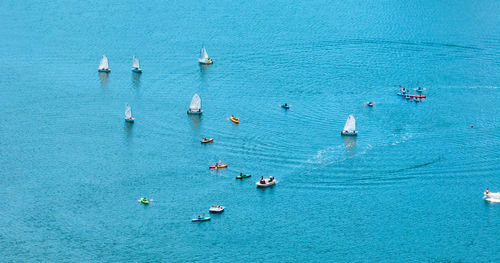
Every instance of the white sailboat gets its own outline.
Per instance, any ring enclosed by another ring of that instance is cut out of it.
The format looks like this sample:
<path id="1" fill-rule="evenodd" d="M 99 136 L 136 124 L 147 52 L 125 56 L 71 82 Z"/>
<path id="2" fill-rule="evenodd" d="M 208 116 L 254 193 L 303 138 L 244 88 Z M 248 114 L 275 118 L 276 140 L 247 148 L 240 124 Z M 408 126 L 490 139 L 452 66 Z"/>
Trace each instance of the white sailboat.
<path id="1" fill-rule="evenodd" d="M 108 60 L 108 58 L 104 55 L 103 55 L 101 60 L 100 63 L 98 70 L 100 72 L 104 72 L 109 73 L 111 71 L 109 67 Z"/>
<path id="2" fill-rule="evenodd" d="M 203 46 L 200 52 L 200 58 L 198 60 L 200 64 L 213 64 L 213 60 L 210 58 L 209 57 L 205 48 Z"/>
<path id="3" fill-rule="evenodd" d="M 128 122 L 133 123 L 135 119 L 134 119 L 132 115 L 132 111 L 130 105 L 128 104 L 126 104 L 125 113 L 125 121 Z"/>
<path id="4" fill-rule="evenodd" d="M 202 104 L 200 96 L 198 94 L 194 94 L 194 95 L 191 101 L 189 108 L 187 112 L 189 114 L 202 114 Z"/>
<path id="5" fill-rule="evenodd" d="M 139 59 L 134 56 L 133 55 L 133 60 L 132 71 L 136 73 L 142 73 L 142 69 L 140 67 Z"/>
<path id="6" fill-rule="evenodd" d="M 354 117 L 352 116 L 354 115 L 349 115 L 349 116 L 346 122 L 343 130 L 341 133 L 341 135 L 350 136 L 355 136 L 357 135 L 356 126 L 356 122 Z"/>

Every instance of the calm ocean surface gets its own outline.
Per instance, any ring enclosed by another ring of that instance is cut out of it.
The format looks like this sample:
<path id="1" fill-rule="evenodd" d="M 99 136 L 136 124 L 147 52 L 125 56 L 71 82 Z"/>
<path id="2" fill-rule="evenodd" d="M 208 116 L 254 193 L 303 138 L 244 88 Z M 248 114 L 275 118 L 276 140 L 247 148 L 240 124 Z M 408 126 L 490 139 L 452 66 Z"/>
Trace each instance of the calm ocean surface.
<path id="1" fill-rule="evenodd" d="M 500 2 L 496 0 L 474 1 L 282 1 L 24 1 L 2 0 L 0 10 L 0 164 L 0 262 L 42 261 L 47 262 L 305 262 L 345 261 L 414 262 L 500 262 L 500 204 L 486 204 L 481 197 L 486 187 L 500 192 Z M 399 84 L 410 88 L 425 87 L 428 99 L 418 105 L 396 96 Z M 194 225 L 189 219 L 207 212 L 211 204 L 226 205 L 226 213 L 212 216 L 212 221 Z M 358 138 L 344 138 L 339 134 L 349 113 L 357 117 Z M 201 118 L 185 115 L 193 93 L 200 93 L 205 111 Z M 254 187 L 258 177 L 272 175 L 280 182 L 274 188 L 261 190 Z M 202 44 L 216 63 L 207 67 L 198 66 L 197 59 Z M 108 76 L 98 74 L 97 69 L 101 55 L 107 54 L 112 72 Z M 131 104 L 137 123 L 128 126 L 123 121 L 124 104 Z M 139 56 L 144 72 L 140 77 L 131 73 L 132 54 Z M 221 159 L 230 168 L 211 173 L 207 167 Z M 233 179 L 243 168 L 254 177 L 242 181 Z M 143 195 L 156 200 L 146 208 L 136 201 Z M 215 144 L 200 145 L 201 136 L 215 137 Z M 238 126 L 226 120 L 232 113 L 242 120 Z M 294 105 L 287 113 L 277 105 L 285 102 Z M 374 109 L 363 106 L 365 101 L 376 101 Z"/>

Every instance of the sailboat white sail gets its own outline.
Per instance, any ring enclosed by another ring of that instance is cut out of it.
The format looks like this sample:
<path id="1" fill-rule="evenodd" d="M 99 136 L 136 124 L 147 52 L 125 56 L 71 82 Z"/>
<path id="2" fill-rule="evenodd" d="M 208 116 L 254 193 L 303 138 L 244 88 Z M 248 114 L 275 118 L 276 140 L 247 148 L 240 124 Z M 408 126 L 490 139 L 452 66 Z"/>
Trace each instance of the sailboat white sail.
<path id="1" fill-rule="evenodd" d="M 142 73 L 142 69 L 140 67 L 139 59 L 137 57 L 133 56 L 133 60 L 132 71 L 138 73 Z"/>
<path id="2" fill-rule="evenodd" d="M 133 57 L 133 66 L 131 67 L 139 69 L 140 67 L 139 59 L 134 56 Z"/>
<path id="3" fill-rule="evenodd" d="M 212 59 L 210 59 L 205 48 L 203 46 L 200 52 L 199 62 L 202 64 L 211 64 L 213 63 Z"/>
<path id="4" fill-rule="evenodd" d="M 343 135 L 357 135 L 356 126 L 356 121 L 353 115 L 349 115 L 349 116 L 346 122 L 343 131 L 340 133 Z"/>
<path id="5" fill-rule="evenodd" d="M 198 94 L 194 94 L 194 95 L 192 99 L 189 107 L 188 114 L 201 114 L 202 112 L 202 108 L 201 110 L 202 104 L 202 102 L 200 97 Z"/>
<path id="6" fill-rule="evenodd" d="M 125 117 L 128 118 L 132 117 L 132 112 L 131 108 L 127 103 L 125 111 Z"/>
<path id="7" fill-rule="evenodd" d="M 204 59 L 208 59 L 209 57 L 205 48 L 203 46 L 200 53 L 200 58 Z"/>
<path id="8" fill-rule="evenodd" d="M 108 58 L 104 55 L 103 55 L 98 69 L 99 71 L 108 72 L 110 71 L 108 62 Z"/>
<path id="9" fill-rule="evenodd" d="M 125 111 L 125 120 L 128 122 L 134 122 L 134 119 L 132 115 L 132 110 L 129 104 L 126 104 Z"/>

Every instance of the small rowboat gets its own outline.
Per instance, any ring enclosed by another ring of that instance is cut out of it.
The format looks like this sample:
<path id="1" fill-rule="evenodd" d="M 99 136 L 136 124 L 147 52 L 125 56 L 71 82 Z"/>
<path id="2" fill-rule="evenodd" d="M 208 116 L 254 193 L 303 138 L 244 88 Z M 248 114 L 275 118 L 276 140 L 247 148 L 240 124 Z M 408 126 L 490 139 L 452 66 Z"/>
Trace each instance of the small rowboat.
<path id="1" fill-rule="evenodd" d="M 236 175 L 236 179 L 243 179 L 251 177 L 251 174 L 241 174 L 237 176 Z"/>
<path id="2" fill-rule="evenodd" d="M 224 212 L 225 207 L 223 206 L 216 205 L 212 205 L 209 210 L 210 213 L 220 213 Z"/>
<path id="3" fill-rule="evenodd" d="M 213 165 L 209 166 L 209 169 L 215 169 L 222 168 L 226 168 L 229 166 L 226 164 L 221 164 L 219 165 Z"/>
<path id="4" fill-rule="evenodd" d="M 200 217 L 196 218 L 194 218 L 193 217 L 192 222 L 198 222 L 209 221 L 212 219 L 209 217 Z"/>
<path id="5" fill-rule="evenodd" d="M 235 118 L 234 116 L 231 116 L 230 119 L 233 123 L 239 124 L 239 118 Z"/>
<path id="6" fill-rule="evenodd" d="M 209 143 L 213 143 L 214 139 L 212 138 L 208 138 L 210 139 L 202 139 L 201 143 L 204 144 Z"/>
<path id="7" fill-rule="evenodd" d="M 256 182 L 257 187 L 262 188 L 270 187 L 275 185 L 276 184 L 276 180 L 274 178 L 271 182 L 270 179 L 264 179 L 265 183 L 261 183 L 260 181 Z"/>

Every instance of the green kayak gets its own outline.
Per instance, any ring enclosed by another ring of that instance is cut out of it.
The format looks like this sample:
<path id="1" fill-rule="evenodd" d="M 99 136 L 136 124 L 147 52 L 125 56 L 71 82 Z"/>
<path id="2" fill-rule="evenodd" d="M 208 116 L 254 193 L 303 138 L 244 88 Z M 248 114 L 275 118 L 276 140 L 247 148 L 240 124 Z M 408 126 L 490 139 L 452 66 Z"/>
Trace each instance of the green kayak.
<path id="1" fill-rule="evenodd" d="M 235 178 L 238 179 L 243 179 L 251 177 L 251 175 L 249 174 L 241 174 L 243 175 L 239 175 Z"/>
<path id="2" fill-rule="evenodd" d="M 149 201 L 145 198 L 141 198 L 140 200 L 142 204 L 148 205 L 149 203 Z"/>

